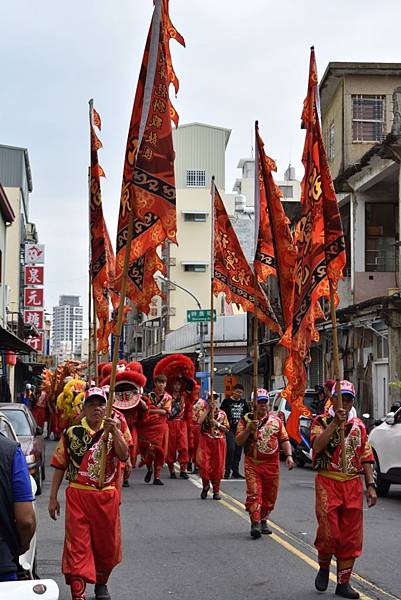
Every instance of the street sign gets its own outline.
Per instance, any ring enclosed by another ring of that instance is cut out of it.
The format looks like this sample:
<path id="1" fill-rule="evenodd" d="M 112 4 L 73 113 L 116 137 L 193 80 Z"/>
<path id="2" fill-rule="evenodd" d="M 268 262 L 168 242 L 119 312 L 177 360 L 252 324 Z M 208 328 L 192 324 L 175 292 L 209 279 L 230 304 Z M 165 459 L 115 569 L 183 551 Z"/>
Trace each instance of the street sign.
<path id="1" fill-rule="evenodd" d="M 195 373 L 196 377 L 201 378 L 206 378 L 210 377 L 210 372 L 208 371 L 200 371 Z"/>
<path id="2" fill-rule="evenodd" d="M 211 313 L 210 309 L 206 309 L 204 310 L 187 310 L 187 322 L 206 322 L 210 321 Z M 213 315 L 213 320 L 216 321 L 216 311 L 214 308 Z"/>
<path id="3" fill-rule="evenodd" d="M 24 282 L 26 286 L 34 285 L 38 285 L 42 286 L 44 283 L 44 266 L 26 265 L 24 268 Z"/>

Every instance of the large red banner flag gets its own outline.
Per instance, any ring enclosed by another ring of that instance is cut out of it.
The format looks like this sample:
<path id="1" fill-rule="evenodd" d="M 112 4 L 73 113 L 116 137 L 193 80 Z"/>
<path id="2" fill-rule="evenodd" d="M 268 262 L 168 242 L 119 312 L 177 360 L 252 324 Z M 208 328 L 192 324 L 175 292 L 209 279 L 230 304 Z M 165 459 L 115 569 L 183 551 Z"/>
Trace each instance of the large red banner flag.
<path id="1" fill-rule="evenodd" d="M 259 133 L 258 123 L 255 124 L 256 154 L 256 170 L 255 175 L 257 179 L 255 204 L 256 244 L 254 263 L 254 267 L 260 282 L 264 283 L 270 275 L 277 277 L 280 301 L 285 329 L 289 326 L 292 320 L 294 280 L 294 273 L 296 258 L 296 249 L 290 227 L 290 223 L 282 204 L 283 195 L 279 187 L 275 182 L 272 173 L 277 170 L 275 162 L 265 154 L 264 145 Z"/>
<path id="2" fill-rule="evenodd" d="M 89 101 L 90 137 L 90 203 L 89 210 L 90 232 L 90 246 L 91 250 L 90 263 L 90 270 L 97 317 L 99 322 L 97 330 L 97 342 L 98 352 L 107 353 L 109 345 L 108 339 L 109 335 L 108 326 L 110 314 L 110 289 L 114 279 L 115 263 L 115 258 L 103 213 L 100 178 L 104 176 L 104 172 L 98 161 L 98 151 L 102 146 L 95 129 L 101 130 L 101 120 L 99 115 L 93 107 L 93 100 Z"/>
<path id="3" fill-rule="evenodd" d="M 298 427 L 299 417 L 305 410 L 303 398 L 307 382 L 306 368 L 311 344 L 319 339 L 317 320 L 325 317 L 318 300 L 322 297 L 330 298 L 330 283 L 336 291 L 338 282 L 342 275 L 346 260 L 345 244 L 340 215 L 323 142 L 319 110 L 318 80 L 314 49 L 311 48 L 310 65 L 307 97 L 304 102 L 302 120 L 306 133 L 302 160 L 305 170 L 302 186 L 302 213 L 296 229 L 297 258 L 294 276 L 295 280 L 294 292 L 293 319 L 281 341 L 289 350 L 289 356 L 284 369 L 288 384 L 284 394 L 292 404 L 291 416 L 288 422 L 288 429 L 291 436 L 299 439 Z"/>
<path id="4" fill-rule="evenodd" d="M 265 323 L 269 329 L 281 335 L 281 329 L 275 314 L 264 292 L 260 286 L 243 252 L 232 224 L 229 218 L 217 188 L 213 184 L 214 196 L 214 218 L 213 247 L 214 252 L 213 261 L 213 291 L 215 295 L 224 292 L 228 303 L 233 302 L 241 307 L 244 311 L 254 313 L 259 320 Z"/>
<path id="5" fill-rule="evenodd" d="M 160 294 L 159 287 L 145 285 L 153 273 L 149 269 L 158 269 L 160 261 L 155 258 L 154 250 L 166 241 L 176 242 L 176 194 L 174 168 L 174 154 L 172 136 L 172 121 L 178 126 L 178 116 L 169 98 L 169 88 L 172 83 L 177 94 L 179 83 L 172 66 L 169 44 L 172 37 L 184 46 L 184 40 L 171 23 L 168 8 L 168 0 L 155 0 L 153 15 L 147 39 L 132 112 L 128 135 L 124 166 L 116 245 L 116 273 L 115 288 L 120 290 L 127 239 L 129 215 L 133 210 L 134 222 L 134 230 L 132 242 L 130 246 L 130 268 L 150 251 L 150 255 L 144 262 L 144 268 L 135 272 L 143 274 L 141 282 L 137 279 L 135 285 L 129 278 L 127 295 L 135 304 L 139 301 L 148 305 L 154 292 Z M 148 298 L 138 297 L 139 288 L 147 294 Z"/>

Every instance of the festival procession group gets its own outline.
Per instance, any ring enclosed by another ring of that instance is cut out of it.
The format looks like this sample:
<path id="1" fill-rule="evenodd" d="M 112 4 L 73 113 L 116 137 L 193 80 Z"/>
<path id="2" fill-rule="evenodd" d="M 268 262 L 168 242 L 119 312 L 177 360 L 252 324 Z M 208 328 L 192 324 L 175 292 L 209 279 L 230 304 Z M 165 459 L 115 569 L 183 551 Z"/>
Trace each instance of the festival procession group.
<path id="1" fill-rule="evenodd" d="M 55 373 L 45 372 L 42 402 L 52 404 L 52 428 L 60 439 L 51 461 L 54 470 L 49 503 L 49 515 L 55 520 L 60 514 L 59 487 L 66 476 L 65 537 L 62 570 L 74 600 L 85 600 L 87 584 L 95 584 L 96 600 L 109 600 L 109 575 L 122 558 L 119 510 L 132 468 L 144 468 L 145 483 L 163 488 L 162 467 L 167 464 L 171 479 L 201 477 L 201 499 L 219 501 L 223 476 L 240 477 L 241 447 L 244 451 L 245 505 L 251 520 L 251 537 L 256 540 L 271 533 L 269 520 L 277 499 L 281 454 L 289 471 L 294 467 L 291 440 L 299 440 L 299 419 L 306 409 L 303 404 L 311 344 L 319 338 L 317 322 L 325 318 L 321 298 L 326 298 L 331 308 L 334 359 L 326 388 L 328 400 L 311 426 L 316 497 L 318 570 L 314 588 L 322 592 L 328 589 L 331 560 L 337 559 L 336 595 L 346 598 L 360 598 L 350 583 L 355 560 L 362 553 L 362 516 L 364 496 L 370 508 L 377 500 L 372 464 L 373 458 L 364 426 L 353 408 L 356 395 L 352 382 L 340 381 L 336 333 L 337 284 L 346 263 L 346 249 L 339 211 L 324 147 L 320 123 L 317 69 L 313 47 L 311 51 L 307 96 L 303 106 L 302 121 L 306 134 L 302 160 L 305 168 L 300 217 L 293 232 L 282 205 L 282 193 L 273 178 L 276 163 L 266 155 L 257 121 L 255 125 L 256 179 L 255 212 L 257 216 L 254 259 L 252 268 L 242 249 L 212 177 L 211 186 L 211 312 L 209 353 L 210 391 L 201 395 L 194 362 L 182 353 L 162 357 L 147 381 L 140 363 L 119 361 L 121 330 L 130 306 L 148 315 L 152 298 L 161 294 L 154 275 L 167 272 L 160 248 L 177 240 L 172 120 L 177 126 L 179 118 L 169 98 L 170 83 L 178 93 L 179 83 L 171 61 L 170 40 L 185 42 L 170 20 L 168 0 L 154 0 L 153 14 L 146 43 L 130 123 L 125 155 L 115 253 L 112 246 L 103 213 L 100 181 L 104 173 L 98 161 L 100 117 L 90 101 L 90 269 L 95 315 L 92 366 L 102 359 L 83 381 L 59 367 Z M 282 393 L 292 408 L 286 424 L 270 412 L 267 390 L 259 387 L 254 367 L 253 395 L 245 400 L 241 385 L 220 406 L 214 388 L 213 298 L 220 294 L 253 317 L 254 364 L 258 364 L 258 329 L 266 327 L 287 352 L 283 367 L 287 387 Z M 267 298 L 265 282 L 275 276 L 279 309 L 276 314 Z M 108 354 L 111 334 L 115 337 L 112 357 Z"/>

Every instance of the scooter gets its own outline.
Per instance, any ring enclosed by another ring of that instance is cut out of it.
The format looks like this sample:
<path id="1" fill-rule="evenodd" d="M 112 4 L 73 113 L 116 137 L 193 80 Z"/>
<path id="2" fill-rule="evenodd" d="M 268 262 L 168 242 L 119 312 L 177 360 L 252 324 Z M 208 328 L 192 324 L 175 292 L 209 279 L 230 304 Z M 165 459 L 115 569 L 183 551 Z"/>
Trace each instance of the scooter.
<path id="1" fill-rule="evenodd" d="M 307 464 L 312 464 L 312 449 L 310 443 L 310 429 L 312 422 L 312 418 L 305 416 L 300 416 L 299 426 L 301 441 L 297 445 L 295 449 L 294 455 L 294 459 L 297 466 L 302 468 Z"/>

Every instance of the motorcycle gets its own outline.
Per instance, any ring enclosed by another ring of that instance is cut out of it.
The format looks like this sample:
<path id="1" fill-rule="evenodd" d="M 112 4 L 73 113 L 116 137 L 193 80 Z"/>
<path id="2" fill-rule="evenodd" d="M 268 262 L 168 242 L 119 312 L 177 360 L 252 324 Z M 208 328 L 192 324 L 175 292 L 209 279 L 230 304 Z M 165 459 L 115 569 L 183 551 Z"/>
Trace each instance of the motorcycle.
<path id="1" fill-rule="evenodd" d="M 299 428 L 301 439 L 301 441 L 296 445 L 294 455 L 294 459 L 297 466 L 302 468 L 307 464 L 312 464 L 312 450 L 310 442 L 310 429 L 312 422 L 312 418 L 307 416 L 301 416 L 299 422 Z"/>

